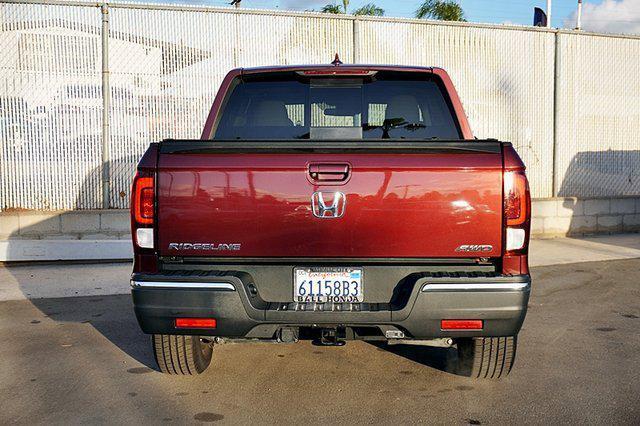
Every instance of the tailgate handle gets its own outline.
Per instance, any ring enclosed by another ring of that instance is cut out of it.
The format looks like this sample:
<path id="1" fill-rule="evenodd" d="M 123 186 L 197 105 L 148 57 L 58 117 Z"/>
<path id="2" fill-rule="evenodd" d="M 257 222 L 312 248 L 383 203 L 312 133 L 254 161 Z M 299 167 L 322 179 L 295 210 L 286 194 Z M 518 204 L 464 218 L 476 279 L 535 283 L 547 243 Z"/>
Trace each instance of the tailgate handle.
<path id="1" fill-rule="evenodd" d="M 350 165 L 345 163 L 339 164 L 324 164 L 314 163 L 309 165 L 309 176 L 313 181 L 324 182 L 342 182 L 348 179 L 350 172 Z"/>

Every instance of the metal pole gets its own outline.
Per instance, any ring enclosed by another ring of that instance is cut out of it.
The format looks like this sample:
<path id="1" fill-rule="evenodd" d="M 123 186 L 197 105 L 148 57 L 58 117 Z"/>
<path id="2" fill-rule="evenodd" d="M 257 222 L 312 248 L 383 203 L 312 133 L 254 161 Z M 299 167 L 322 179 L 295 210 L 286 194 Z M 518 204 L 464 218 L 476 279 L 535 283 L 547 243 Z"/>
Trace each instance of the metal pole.
<path id="1" fill-rule="evenodd" d="M 360 42 L 359 38 L 360 28 L 359 22 L 357 17 L 357 15 L 353 21 L 353 63 L 358 64 L 361 60 L 359 51 L 360 49 Z"/>
<path id="2" fill-rule="evenodd" d="M 551 28 L 551 17 L 552 19 L 551 8 L 552 0 L 547 0 L 546 6 L 547 22 L 547 28 Z"/>
<path id="3" fill-rule="evenodd" d="M 553 89 L 554 93 L 553 106 L 553 138 L 552 167 L 552 197 L 558 197 L 559 187 L 556 175 L 557 171 L 558 147 L 559 117 L 559 110 L 558 106 L 560 97 L 560 62 L 561 58 L 560 45 L 560 32 L 556 30 L 554 38 L 554 70 Z"/>
<path id="4" fill-rule="evenodd" d="M 110 95 L 109 72 L 109 54 L 108 49 L 109 27 L 109 10 L 107 4 L 101 5 L 102 19 L 102 92 L 103 100 L 102 123 L 102 208 L 107 210 L 110 206 L 110 158 L 109 151 L 110 129 Z"/>
<path id="5" fill-rule="evenodd" d="M 582 0 L 578 0 L 577 19 L 576 31 L 581 29 L 581 23 L 582 5 Z"/>

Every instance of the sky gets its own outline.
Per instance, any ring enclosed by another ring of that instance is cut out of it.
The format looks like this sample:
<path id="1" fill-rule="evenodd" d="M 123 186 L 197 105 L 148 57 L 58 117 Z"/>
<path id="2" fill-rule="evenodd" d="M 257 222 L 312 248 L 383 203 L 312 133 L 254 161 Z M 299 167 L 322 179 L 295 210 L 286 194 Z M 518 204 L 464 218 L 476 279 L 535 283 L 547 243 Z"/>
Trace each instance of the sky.
<path id="1" fill-rule="evenodd" d="M 640 34 L 640 0 L 582 0 L 584 4 L 582 18 L 583 29 L 598 32 Z M 546 8 L 546 0 L 457 0 L 465 12 L 468 21 L 472 22 L 525 25 L 532 25 L 534 7 Z M 341 4 L 343 0 L 242 0 L 242 7 L 250 8 L 288 10 L 301 10 L 318 9 L 327 4 Z M 350 10 L 354 10 L 363 5 L 371 2 L 384 9 L 388 17 L 412 17 L 422 0 L 350 0 Z M 577 0 L 552 0 L 552 26 L 559 28 L 575 28 Z M 140 0 L 147 2 L 219 6 L 229 6 L 230 0 Z"/>

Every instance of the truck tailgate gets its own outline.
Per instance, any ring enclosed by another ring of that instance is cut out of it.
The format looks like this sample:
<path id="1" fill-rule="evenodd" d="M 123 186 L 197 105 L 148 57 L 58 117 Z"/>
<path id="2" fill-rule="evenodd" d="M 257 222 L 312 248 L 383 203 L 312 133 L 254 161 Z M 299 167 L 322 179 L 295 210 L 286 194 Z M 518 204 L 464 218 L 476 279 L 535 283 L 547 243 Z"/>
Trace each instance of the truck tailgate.
<path id="1" fill-rule="evenodd" d="M 490 149 L 480 150 L 451 149 L 337 150 L 297 150 L 273 148 L 258 150 L 228 149 L 160 149 L 157 174 L 158 250 L 163 256 L 349 258 L 409 258 L 500 257 L 502 246 L 502 156 L 499 142 Z M 465 142 L 471 146 L 483 146 L 481 142 Z M 469 251 L 460 246 L 481 246 Z M 337 196 L 336 213 L 331 209 Z M 324 210 L 319 218 L 319 201 Z"/>

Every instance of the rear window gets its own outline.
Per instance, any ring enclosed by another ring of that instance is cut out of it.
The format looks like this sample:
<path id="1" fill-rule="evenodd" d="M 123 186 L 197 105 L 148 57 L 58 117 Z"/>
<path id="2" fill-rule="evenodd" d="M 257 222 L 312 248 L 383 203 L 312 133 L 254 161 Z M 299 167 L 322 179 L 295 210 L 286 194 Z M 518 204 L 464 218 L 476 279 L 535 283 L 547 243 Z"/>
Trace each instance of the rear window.
<path id="1" fill-rule="evenodd" d="M 293 73 L 278 73 L 244 76 L 242 81 L 238 80 L 225 100 L 214 136 L 218 140 L 319 139 L 415 139 L 419 140 L 462 139 L 448 98 L 440 85 L 430 74 L 420 75 L 413 73 L 389 72 L 379 72 L 375 75 L 358 78 L 348 77 L 309 78 Z"/>

